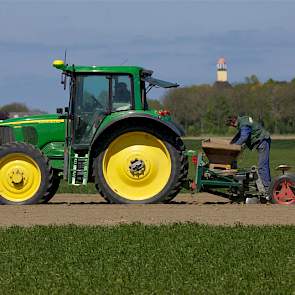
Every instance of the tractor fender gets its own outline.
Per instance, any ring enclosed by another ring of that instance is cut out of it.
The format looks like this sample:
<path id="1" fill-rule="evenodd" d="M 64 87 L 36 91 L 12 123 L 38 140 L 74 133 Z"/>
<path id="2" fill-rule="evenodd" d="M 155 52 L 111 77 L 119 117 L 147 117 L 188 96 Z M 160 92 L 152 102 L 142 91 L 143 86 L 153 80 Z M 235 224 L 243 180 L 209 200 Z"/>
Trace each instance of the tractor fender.
<path id="1" fill-rule="evenodd" d="M 129 113 L 119 117 L 113 120 L 102 128 L 98 129 L 92 141 L 91 146 L 97 146 L 103 137 L 113 130 L 118 126 L 122 126 L 123 123 L 127 126 L 143 126 L 141 125 L 149 126 L 154 125 L 156 129 L 161 128 L 166 131 L 165 132 L 169 133 L 170 132 L 174 134 L 179 137 L 183 136 L 185 134 L 183 128 L 179 125 L 172 121 L 167 121 L 153 116 L 148 114 L 142 113 Z"/>

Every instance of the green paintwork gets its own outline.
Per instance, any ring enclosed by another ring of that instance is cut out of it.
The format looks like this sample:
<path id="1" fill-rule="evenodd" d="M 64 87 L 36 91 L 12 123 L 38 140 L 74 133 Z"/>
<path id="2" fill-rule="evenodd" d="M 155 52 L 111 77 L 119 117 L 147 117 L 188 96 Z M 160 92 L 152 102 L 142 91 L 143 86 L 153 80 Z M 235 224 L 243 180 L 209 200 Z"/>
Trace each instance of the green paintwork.
<path id="1" fill-rule="evenodd" d="M 106 116 L 104 120 L 101 122 L 100 127 L 100 128 L 104 129 L 105 128 L 109 125 L 116 120 L 130 116 L 134 114 L 140 115 L 139 114 L 150 116 L 167 122 L 171 122 L 171 117 L 169 116 L 159 116 L 158 112 L 154 110 L 144 110 L 146 111 L 140 110 L 135 111 L 137 112 L 131 111 L 126 111 L 111 113 L 110 115 Z"/>
<path id="2" fill-rule="evenodd" d="M 110 73 L 127 73 L 134 74 L 138 73 L 142 70 L 144 70 L 144 68 L 137 66 L 100 66 L 92 65 L 94 66 L 76 65 L 67 65 L 63 64 L 58 66 L 54 65 L 53 66 L 58 69 L 63 71 L 70 72 L 85 73 L 89 73 L 93 72 L 93 73 L 97 72 Z"/>
<path id="3" fill-rule="evenodd" d="M 60 142 L 58 142 L 54 141 L 56 142 L 51 142 L 45 145 L 42 149 L 43 152 L 51 159 L 63 159 L 64 153 L 64 141 Z"/>
<path id="4" fill-rule="evenodd" d="M 42 151 L 51 160 L 51 164 L 54 169 L 62 170 L 63 166 L 64 143 L 65 133 L 65 123 L 61 116 L 54 114 L 46 114 L 42 115 L 39 115 L 27 117 L 19 118 L 8 119 L 0 122 L 0 126 L 8 126 L 12 128 L 16 141 L 21 142 L 27 142 L 33 144 Z M 33 142 L 30 138 L 26 138 L 26 130 L 28 130 L 36 135 Z"/>

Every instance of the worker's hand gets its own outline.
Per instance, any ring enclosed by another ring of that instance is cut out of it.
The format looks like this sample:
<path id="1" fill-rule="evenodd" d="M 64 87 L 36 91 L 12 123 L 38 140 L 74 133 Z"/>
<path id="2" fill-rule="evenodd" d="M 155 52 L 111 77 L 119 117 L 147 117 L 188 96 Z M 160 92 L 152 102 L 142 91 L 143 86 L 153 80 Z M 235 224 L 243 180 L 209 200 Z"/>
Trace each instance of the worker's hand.
<path id="1" fill-rule="evenodd" d="M 230 143 L 233 144 L 236 142 L 240 135 L 240 134 L 238 131 L 231 140 Z"/>

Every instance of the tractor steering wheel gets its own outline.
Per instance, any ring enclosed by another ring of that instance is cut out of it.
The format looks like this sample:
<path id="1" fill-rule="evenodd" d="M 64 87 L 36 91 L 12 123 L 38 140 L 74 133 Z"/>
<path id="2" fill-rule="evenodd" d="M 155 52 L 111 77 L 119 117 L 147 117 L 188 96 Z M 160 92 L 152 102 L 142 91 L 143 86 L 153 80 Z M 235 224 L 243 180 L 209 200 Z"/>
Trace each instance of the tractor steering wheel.
<path id="1" fill-rule="evenodd" d="M 99 108 L 103 109 L 103 105 L 98 101 L 94 95 L 90 95 L 91 100 L 92 98 L 93 104 L 93 108 Z"/>

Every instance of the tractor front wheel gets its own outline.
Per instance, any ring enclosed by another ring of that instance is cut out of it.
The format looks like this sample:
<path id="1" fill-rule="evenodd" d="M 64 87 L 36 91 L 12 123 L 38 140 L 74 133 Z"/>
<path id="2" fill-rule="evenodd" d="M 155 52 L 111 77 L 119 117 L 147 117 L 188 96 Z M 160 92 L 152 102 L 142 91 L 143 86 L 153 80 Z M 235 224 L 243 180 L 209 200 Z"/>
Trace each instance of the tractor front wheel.
<path id="1" fill-rule="evenodd" d="M 271 202 L 275 204 L 291 205 L 291 204 L 295 205 L 295 176 L 290 174 L 286 174 L 278 177 L 273 180 L 270 190 L 271 196 Z"/>
<path id="2" fill-rule="evenodd" d="M 41 151 L 29 144 L 23 143 L 8 143 L 0 146 L 0 204 L 11 204 L 20 205 L 40 203 L 47 201 L 46 198 L 49 198 L 52 192 L 53 178 L 53 172 L 48 162 L 47 157 L 43 155 Z"/>
<path id="3" fill-rule="evenodd" d="M 183 153 L 184 147 L 180 138 L 171 134 L 169 135 L 149 127 L 129 128 L 122 128 L 105 140 L 102 150 L 94 161 L 94 169 L 96 181 L 96 185 L 100 193 L 111 203 L 133 203 L 142 204 L 168 202 L 179 192 L 183 179 L 185 179 L 187 174 L 187 158 Z"/>

